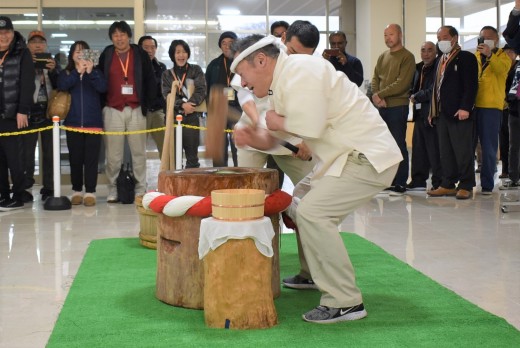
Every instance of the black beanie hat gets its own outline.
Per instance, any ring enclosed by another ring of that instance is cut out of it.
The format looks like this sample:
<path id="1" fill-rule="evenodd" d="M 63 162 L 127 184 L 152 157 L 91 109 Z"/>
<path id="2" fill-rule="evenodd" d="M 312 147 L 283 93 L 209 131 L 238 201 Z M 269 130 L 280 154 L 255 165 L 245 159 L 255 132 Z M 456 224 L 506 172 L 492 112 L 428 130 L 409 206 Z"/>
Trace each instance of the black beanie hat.
<path id="1" fill-rule="evenodd" d="M 0 29 L 5 30 L 14 30 L 12 22 L 10 18 L 5 16 L 0 16 Z M 220 46 L 220 41 L 219 44 Z"/>
<path id="2" fill-rule="evenodd" d="M 221 47 L 221 43 L 224 39 L 229 38 L 235 40 L 237 40 L 237 36 L 234 32 L 228 31 L 226 31 L 221 34 L 219 38 L 218 43 L 219 48 Z"/>

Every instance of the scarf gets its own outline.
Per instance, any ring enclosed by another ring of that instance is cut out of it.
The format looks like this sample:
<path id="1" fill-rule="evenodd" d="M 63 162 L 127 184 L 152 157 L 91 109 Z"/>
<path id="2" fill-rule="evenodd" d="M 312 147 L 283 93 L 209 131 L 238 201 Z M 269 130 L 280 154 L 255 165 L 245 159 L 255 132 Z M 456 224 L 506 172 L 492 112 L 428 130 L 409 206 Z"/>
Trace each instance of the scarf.
<path id="1" fill-rule="evenodd" d="M 432 101 L 430 104 L 430 117 L 433 119 L 439 116 L 440 108 L 440 91 L 444 77 L 445 70 L 448 66 L 457 56 L 461 49 L 460 45 L 457 42 L 449 53 L 445 53 L 439 60 L 436 71 L 432 93 Z"/>
<path id="2" fill-rule="evenodd" d="M 519 86 L 520 78 L 520 64 L 516 64 L 516 66 L 512 84 L 511 83 L 511 87 L 508 92 L 508 99 L 511 100 L 520 99 L 520 90 Z"/>

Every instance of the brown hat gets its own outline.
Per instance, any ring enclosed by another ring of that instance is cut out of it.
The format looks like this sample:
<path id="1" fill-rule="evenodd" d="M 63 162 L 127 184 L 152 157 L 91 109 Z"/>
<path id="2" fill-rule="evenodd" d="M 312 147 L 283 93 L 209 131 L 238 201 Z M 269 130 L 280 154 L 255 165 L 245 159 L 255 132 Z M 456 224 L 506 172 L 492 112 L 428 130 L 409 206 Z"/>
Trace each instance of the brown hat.
<path id="1" fill-rule="evenodd" d="M 5 16 L 0 16 L 0 30 L 14 30 L 14 28 L 12 22 L 10 18 Z"/>
<path id="2" fill-rule="evenodd" d="M 45 35 L 43 31 L 35 30 L 36 31 L 31 31 L 28 36 L 28 41 L 32 40 L 35 37 L 39 37 L 44 40 L 47 41 Z"/>

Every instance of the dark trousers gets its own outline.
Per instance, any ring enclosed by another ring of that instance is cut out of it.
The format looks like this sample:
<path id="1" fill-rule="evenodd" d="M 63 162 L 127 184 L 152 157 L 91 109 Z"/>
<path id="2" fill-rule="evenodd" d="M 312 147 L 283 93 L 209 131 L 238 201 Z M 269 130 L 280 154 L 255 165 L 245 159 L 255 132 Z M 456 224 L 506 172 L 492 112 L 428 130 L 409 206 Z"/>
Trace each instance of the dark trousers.
<path id="1" fill-rule="evenodd" d="M 98 172 L 98 163 L 100 150 L 102 139 L 102 135 L 96 134 L 90 134 L 70 131 L 66 131 L 66 137 L 69 153 L 69 157 L 71 172 L 71 180 L 73 192 L 74 191 L 82 192 L 84 184 L 86 193 L 95 193 L 96 191 Z"/>
<path id="2" fill-rule="evenodd" d="M 498 149 L 500 126 L 503 112 L 499 109 L 487 108 L 476 108 L 475 113 L 476 129 L 479 142 L 480 141 L 482 153 L 482 163 L 480 176 L 482 188 L 486 190 L 492 190 L 494 186 L 494 175 L 496 171 L 496 161 Z M 475 148 L 476 146 L 476 139 L 475 137 Z"/>
<path id="3" fill-rule="evenodd" d="M 223 157 L 220 159 L 213 159 L 213 167 L 228 167 L 228 157 L 229 159 L 228 151 L 228 147 L 232 148 L 231 149 L 232 157 L 234 167 L 238 167 L 237 149 L 234 143 L 231 132 L 225 132 L 224 135 L 225 138 L 224 145 Z M 226 125 L 226 130 L 233 130 L 234 126 L 235 126 L 236 122 L 227 120 Z"/>
<path id="4" fill-rule="evenodd" d="M 24 190 L 24 174 L 22 164 L 22 157 L 20 156 L 22 152 L 22 147 L 21 136 L 0 136 L 0 195 L 3 197 L 10 197 L 9 173 L 11 176 L 13 199 L 21 200 L 21 195 Z M 16 124 L 16 120 L 8 120 L 0 119 L 0 132 L 12 132 L 19 131 Z"/>
<path id="5" fill-rule="evenodd" d="M 182 132 L 182 145 L 186 158 L 186 168 L 196 168 L 200 167 L 198 155 L 198 149 L 200 141 L 200 130 L 191 128 L 183 127 Z M 199 117 L 200 113 L 194 113 L 189 115 L 185 115 L 182 122 L 184 125 L 188 125 L 198 127 L 200 126 Z"/>
<path id="6" fill-rule="evenodd" d="M 509 154 L 509 120 L 508 122 L 509 116 L 509 109 L 504 109 L 502 113 L 502 118 L 499 136 L 500 159 L 502 162 L 502 174 L 508 174 L 508 168 L 509 164 L 508 160 Z"/>
<path id="7" fill-rule="evenodd" d="M 520 177 L 520 114 L 519 110 L 515 108 L 510 110 L 509 121 L 509 165 L 508 169 L 509 177 L 512 181 L 517 182 Z M 518 103 L 519 108 L 520 107 L 520 103 Z"/>
<path id="8" fill-rule="evenodd" d="M 392 184 L 393 186 L 397 185 L 405 187 L 408 179 L 409 167 L 409 160 L 406 142 L 407 119 L 408 119 L 409 108 L 407 104 L 406 106 L 400 106 L 378 109 L 382 118 L 386 123 L 390 131 L 401 151 L 404 160 L 400 162 L 396 175 Z"/>
<path id="9" fill-rule="evenodd" d="M 38 139 L 38 134 L 41 134 L 41 140 L 40 144 L 41 148 L 42 156 L 39 161 L 40 171 L 42 178 L 43 188 L 41 189 L 50 192 L 54 191 L 53 172 L 53 150 L 52 130 L 44 131 L 22 135 L 23 157 L 23 167 L 25 175 L 24 189 L 30 188 L 34 185 L 35 157 L 35 152 Z M 52 125 L 51 120 L 46 120 L 35 125 L 31 125 L 28 129 L 36 129 Z"/>
<path id="10" fill-rule="evenodd" d="M 439 145 L 436 127 L 432 127 L 426 123 L 421 117 L 415 123 L 412 140 L 411 178 L 412 183 L 416 186 L 422 186 L 426 187 L 426 182 L 429 177 L 431 168 L 432 176 L 432 187 L 436 188 L 441 185 L 442 177 L 442 170 L 440 162 Z"/>
<path id="11" fill-rule="evenodd" d="M 441 164 L 443 174 L 441 186 L 448 189 L 455 188 L 456 183 L 459 182 L 458 188 L 471 191 L 475 184 L 474 153 L 474 145 L 475 125 L 473 115 L 467 120 L 461 121 L 450 115 L 446 115 L 441 112 L 436 124 L 438 136 Z"/>

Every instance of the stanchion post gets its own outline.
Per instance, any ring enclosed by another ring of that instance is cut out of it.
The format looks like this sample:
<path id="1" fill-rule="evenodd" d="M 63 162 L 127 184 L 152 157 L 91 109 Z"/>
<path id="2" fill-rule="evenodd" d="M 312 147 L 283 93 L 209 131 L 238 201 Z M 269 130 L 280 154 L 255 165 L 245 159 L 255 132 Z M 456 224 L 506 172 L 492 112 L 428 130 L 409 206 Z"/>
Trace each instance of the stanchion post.
<path id="1" fill-rule="evenodd" d="M 71 209 L 71 203 L 67 196 L 61 196 L 61 182 L 60 159 L 60 119 L 57 115 L 52 117 L 53 125 L 53 163 L 54 193 L 53 197 L 49 197 L 44 204 L 44 210 L 66 210 Z"/>
<path id="2" fill-rule="evenodd" d="M 176 170 L 178 170 L 182 169 L 182 125 L 181 123 L 183 119 L 183 116 L 179 114 L 180 115 L 176 115 L 177 126 L 176 129 L 176 136 L 175 157 L 175 166 Z"/>

